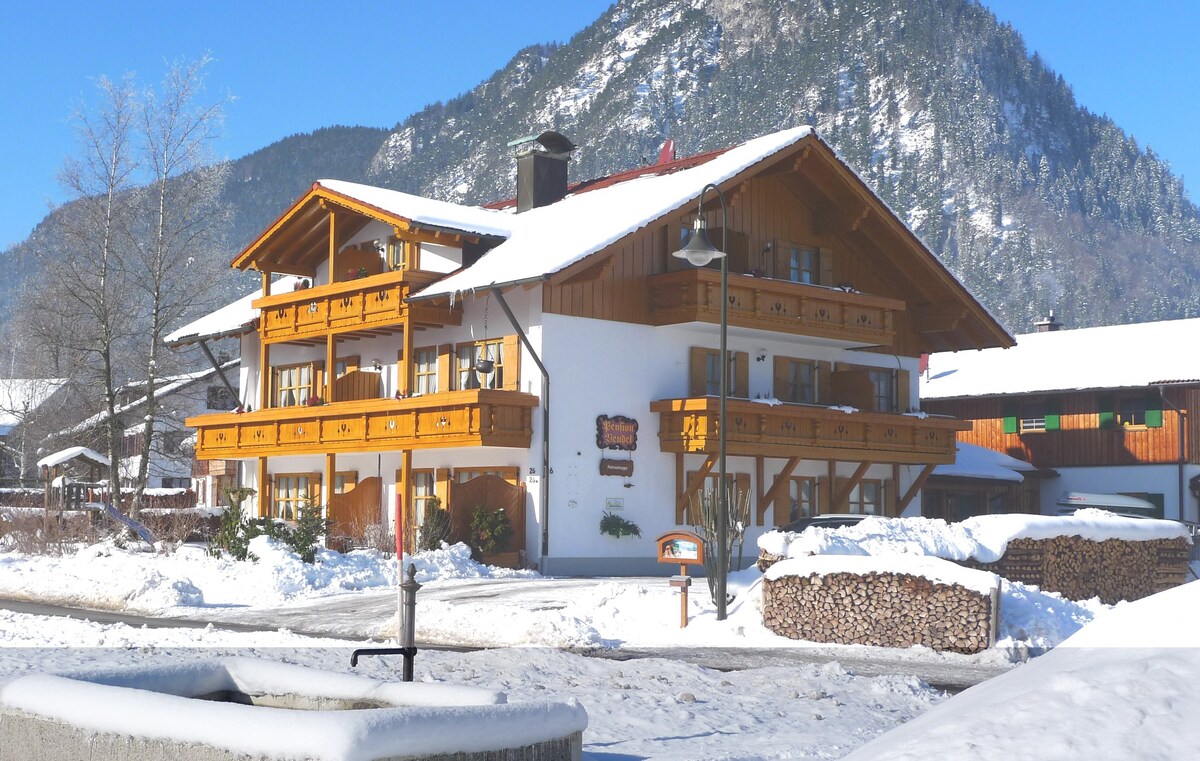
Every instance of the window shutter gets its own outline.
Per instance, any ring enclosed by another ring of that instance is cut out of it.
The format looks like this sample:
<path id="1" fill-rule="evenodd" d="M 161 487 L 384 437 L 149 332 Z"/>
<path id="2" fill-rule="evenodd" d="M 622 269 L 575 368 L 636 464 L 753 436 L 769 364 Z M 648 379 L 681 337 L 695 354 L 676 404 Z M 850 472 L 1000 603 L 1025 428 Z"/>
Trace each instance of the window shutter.
<path id="1" fill-rule="evenodd" d="M 501 349 L 504 373 L 503 388 L 507 390 L 520 390 L 520 345 L 515 334 L 503 337 Z"/>
<path id="2" fill-rule="evenodd" d="M 1002 431 L 1006 434 L 1018 433 L 1018 424 L 1016 407 L 1016 403 L 1010 400 L 1004 402 L 1003 406 L 1002 421 Z"/>
<path id="3" fill-rule="evenodd" d="M 701 397 L 706 395 L 706 360 L 709 350 L 701 347 L 691 347 L 690 351 L 689 374 L 689 397 Z"/>
<path id="4" fill-rule="evenodd" d="M 832 364 L 827 361 L 821 361 L 817 363 L 817 403 L 824 404 L 830 404 L 832 397 Z"/>
<path id="5" fill-rule="evenodd" d="M 787 376 L 788 362 L 786 358 L 776 355 L 773 359 L 773 374 L 772 393 L 775 398 L 784 401 L 794 401 L 791 397 Z"/>
<path id="6" fill-rule="evenodd" d="M 819 254 L 820 280 L 820 285 L 834 285 L 833 262 L 833 254 L 831 250 L 827 248 L 818 249 Z"/>
<path id="7" fill-rule="evenodd" d="M 897 407 L 896 412 L 905 413 L 917 406 L 911 401 L 910 388 L 910 373 L 906 370 L 898 370 L 896 377 L 896 401 Z"/>
<path id="8" fill-rule="evenodd" d="M 1045 422 L 1045 430 L 1049 431 L 1054 430 L 1060 430 L 1061 403 L 1059 399 L 1048 399 L 1045 404 L 1045 412 L 1044 416 Z"/>
<path id="9" fill-rule="evenodd" d="M 1162 401 L 1160 395 L 1151 395 L 1147 397 L 1145 404 L 1145 425 L 1149 428 L 1161 428 L 1163 425 Z"/>
<path id="10" fill-rule="evenodd" d="M 745 398 L 749 398 L 749 391 L 748 370 L 749 356 L 748 352 L 733 352 L 734 368 L 734 377 L 730 396 Z"/>
<path id="11" fill-rule="evenodd" d="M 1115 427 L 1114 403 L 1112 397 L 1101 397 L 1098 401 L 1098 427 L 1101 429 L 1111 429 Z"/>
<path id="12" fill-rule="evenodd" d="M 437 363 L 438 391 L 455 390 L 457 386 L 457 374 L 454 359 L 454 344 L 442 344 L 437 347 L 438 352 Z"/>

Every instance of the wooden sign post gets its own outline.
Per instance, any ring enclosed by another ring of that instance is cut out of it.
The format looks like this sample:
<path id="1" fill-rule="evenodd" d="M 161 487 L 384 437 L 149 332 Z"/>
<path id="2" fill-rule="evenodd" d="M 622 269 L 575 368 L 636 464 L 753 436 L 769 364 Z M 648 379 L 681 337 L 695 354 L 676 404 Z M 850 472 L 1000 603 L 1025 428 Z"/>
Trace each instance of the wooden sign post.
<path id="1" fill-rule="evenodd" d="M 679 575 L 670 578 L 669 583 L 671 587 L 678 587 L 681 591 L 681 628 L 687 627 L 688 621 L 688 590 L 692 581 L 688 574 L 688 565 L 704 565 L 704 541 L 698 535 L 688 532 L 678 531 L 661 535 L 656 541 L 658 552 L 658 563 L 679 563 Z"/>

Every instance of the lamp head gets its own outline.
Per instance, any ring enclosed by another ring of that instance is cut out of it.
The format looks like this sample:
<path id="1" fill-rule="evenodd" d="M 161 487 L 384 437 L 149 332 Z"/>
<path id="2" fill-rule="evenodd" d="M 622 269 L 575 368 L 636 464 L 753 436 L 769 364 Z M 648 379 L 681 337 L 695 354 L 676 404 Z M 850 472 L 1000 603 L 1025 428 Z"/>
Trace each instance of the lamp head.
<path id="1" fill-rule="evenodd" d="M 706 228 L 706 222 L 704 216 L 697 216 L 694 225 L 694 229 L 683 248 L 673 253 L 675 257 L 685 259 L 694 266 L 699 267 L 705 266 L 715 259 L 722 258 L 726 255 L 712 245 L 709 241 L 705 232 Z"/>

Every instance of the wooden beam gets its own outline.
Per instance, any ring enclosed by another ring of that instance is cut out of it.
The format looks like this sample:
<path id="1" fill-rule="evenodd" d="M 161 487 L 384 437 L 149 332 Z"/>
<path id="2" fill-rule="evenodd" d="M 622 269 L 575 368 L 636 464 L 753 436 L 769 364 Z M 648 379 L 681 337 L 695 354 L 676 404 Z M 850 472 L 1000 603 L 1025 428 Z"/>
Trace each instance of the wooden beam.
<path id="1" fill-rule="evenodd" d="M 764 483 L 765 485 L 765 458 L 761 456 L 755 456 L 755 485 L 757 492 L 761 495 L 765 494 Z M 760 526 L 764 525 L 763 516 L 765 509 L 757 509 L 756 525 Z"/>
<path id="2" fill-rule="evenodd" d="M 324 507 L 325 513 L 323 517 L 329 519 L 329 509 L 333 505 L 335 492 L 336 464 L 336 453 L 326 453 L 325 458 L 325 502 Z"/>
<path id="3" fill-rule="evenodd" d="M 335 212 L 329 208 L 328 229 L 329 233 L 328 264 L 329 283 L 333 283 L 335 279 L 335 257 L 338 249 L 337 234 L 337 217 Z M 326 205 L 322 198 L 322 206 Z"/>
<path id="4" fill-rule="evenodd" d="M 847 505 L 849 497 L 854 488 L 858 486 L 873 463 L 869 461 L 865 461 L 860 463 L 851 477 L 847 481 L 843 489 L 836 491 L 836 496 L 834 501 L 835 507 Z"/>
<path id="5" fill-rule="evenodd" d="M 792 474 L 801 461 L 801 457 L 792 457 L 787 460 L 783 468 L 777 476 L 769 490 L 760 497 L 757 509 L 758 525 L 763 525 L 763 520 L 766 511 L 787 488 L 788 482 Z"/>
<path id="6" fill-rule="evenodd" d="M 897 505 L 897 515 L 901 514 L 923 486 L 926 481 L 932 474 L 936 466 L 935 464 L 926 464 L 905 493 Z"/>
<path id="7" fill-rule="evenodd" d="M 259 457 L 257 465 L 257 481 L 258 491 L 257 504 L 258 518 L 267 517 L 269 513 L 270 494 L 271 492 L 267 467 L 268 457 Z"/>
<path id="8" fill-rule="evenodd" d="M 270 345 L 260 338 L 259 367 L 259 378 L 260 390 L 258 404 L 260 409 L 267 409 L 270 405 L 270 397 L 271 371 L 269 363 L 270 359 Z"/>
<path id="9" fill-rule="evenodd" d="M 716 464 L 718 455 L 709 455 L 698 470 L 688 482 L 684 491 L 678 495 L 676 506 L 676 525 L 683 525 L 686 510 L 689 505 L 691 495 L 699 489 Z"/>

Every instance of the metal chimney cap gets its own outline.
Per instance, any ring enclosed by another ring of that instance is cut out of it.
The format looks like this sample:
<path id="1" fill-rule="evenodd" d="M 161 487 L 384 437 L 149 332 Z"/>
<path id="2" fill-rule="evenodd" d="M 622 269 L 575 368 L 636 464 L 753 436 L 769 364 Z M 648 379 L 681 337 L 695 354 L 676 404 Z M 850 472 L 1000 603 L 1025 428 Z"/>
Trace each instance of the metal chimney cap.
<path id="1" fill-rule="evenodd" d="M 531 135 L 511 141 L 507 145 L 507 147 L 519 147 L 526 146 L 530 149 L 529 143 L 538 143 L 547 153 L 559 155 L 568 154 L 577 147 L 566 137 L 559 132 L 547 130 L 539 135 Z"/>

